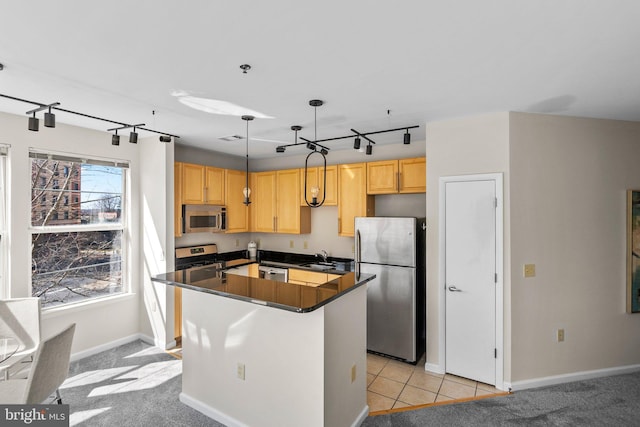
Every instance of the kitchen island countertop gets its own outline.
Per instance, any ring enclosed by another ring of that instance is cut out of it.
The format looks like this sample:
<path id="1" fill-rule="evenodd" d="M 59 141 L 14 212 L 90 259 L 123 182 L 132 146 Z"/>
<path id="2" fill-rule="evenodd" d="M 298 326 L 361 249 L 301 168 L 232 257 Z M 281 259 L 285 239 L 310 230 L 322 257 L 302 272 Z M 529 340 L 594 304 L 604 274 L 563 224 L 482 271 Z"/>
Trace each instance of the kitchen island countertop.
<path id="1" fill-rule="evenodd" d="M 358 274 L 350 272 L 318 286 L 308 286 L 250 277 L 227 273 L 214 267 L 204 267 L 194 269 L 177 271 L 157 275 L 151 280 L 196 291 L 244 301 L 250 303 L 301 313 L 311 312 L 372 280 L 376 276 L 371 274 Z"/>

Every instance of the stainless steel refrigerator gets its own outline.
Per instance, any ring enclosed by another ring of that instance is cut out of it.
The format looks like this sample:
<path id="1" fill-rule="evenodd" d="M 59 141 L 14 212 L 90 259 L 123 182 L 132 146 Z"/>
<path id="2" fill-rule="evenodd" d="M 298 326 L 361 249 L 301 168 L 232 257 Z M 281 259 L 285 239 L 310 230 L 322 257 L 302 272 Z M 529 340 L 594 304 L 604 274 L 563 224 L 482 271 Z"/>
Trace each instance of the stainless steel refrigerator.
<path id="1" fill-rule="evenodd" d="M 356 217 L 355 222 L 355 240 L 356 274 L 365 273 L 375 274 L 376 278 L 367 284 L 367 349 L 372 352 L 381 353 L 415 364 L 425 351 L 425 235 L 426 223 L 424 218 L 402 217 Z"/>

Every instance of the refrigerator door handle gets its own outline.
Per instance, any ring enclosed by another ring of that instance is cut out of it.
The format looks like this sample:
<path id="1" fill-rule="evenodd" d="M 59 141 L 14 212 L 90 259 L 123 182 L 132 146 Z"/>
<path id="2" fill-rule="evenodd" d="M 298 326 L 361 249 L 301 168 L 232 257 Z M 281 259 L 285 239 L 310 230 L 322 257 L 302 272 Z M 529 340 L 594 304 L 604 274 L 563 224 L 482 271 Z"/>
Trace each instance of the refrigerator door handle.
<path id="1" fill-rule="evenodd" d="M 449 291 L 454 292 L 463 292 L 462 290 L 457 288 L 458 287 L 453 286 L 449 286 L 448 289 Z"/>
<path id="2" fill-rule="evenodd" d="M 361 254 L 360 250 L 361 244 L 361 238 L 360 231 L 356 229 L 356 260 L 355 264 L 356 274 L 356 279 L 359 280 L 360 278 L 360 270 Z"/>

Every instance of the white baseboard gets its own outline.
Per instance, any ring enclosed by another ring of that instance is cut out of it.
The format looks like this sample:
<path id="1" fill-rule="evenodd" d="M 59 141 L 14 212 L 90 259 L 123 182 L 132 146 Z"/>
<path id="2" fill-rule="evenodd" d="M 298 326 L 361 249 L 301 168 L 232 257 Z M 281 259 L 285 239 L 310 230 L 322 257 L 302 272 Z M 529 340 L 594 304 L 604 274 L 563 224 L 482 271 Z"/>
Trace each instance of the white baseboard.
<path id="1" fill-rule="evenodd" d="M 571 373 L 545 377 L 531 379 L 512 382 L 514 383 L 505 383 L 505 386 L 512 391 L 516 391 L 571 382 L 622 374 L 640 371 L 640 364 L 632 365 L 617 367 Z"/>
<path id="2" fill-rule="evenodd" d="M 445 374 L 445 370 L 444 369 L 441 365 L 437 364 L 426 363 L 425 366 L 425 370 L 428 371 L 439 374 Z"/>
<path id="3" fill-rule="evenodd" d="M 142 333 L 137 333 L 103 344 L 72 354 L 69 360 L 74 361 L 95 355 L 95 354 L 135 341 L 139 339 L 153 346 L 166 350 L 176 346 L 175 340 L 169 343 L 165 344 L 154 338 Z"/>
<path id="4" fill-rule="evenodd" d="M 369 407 L 370 406 L 366 405 L 365 406 L 357 418 L 354 422 L 351 427 L 357 427 L 361 426 L 364 421 L 367 417 L 369 413 Z"/>
<path id="5" fill-rule="evenodd" d="M 186 405 L 223 424 L 229 427 L 248 427 L 247 425 L 240 422 L 236 419 L 190 396 L 181 391 L 179 396 L 179 400 Z"/>

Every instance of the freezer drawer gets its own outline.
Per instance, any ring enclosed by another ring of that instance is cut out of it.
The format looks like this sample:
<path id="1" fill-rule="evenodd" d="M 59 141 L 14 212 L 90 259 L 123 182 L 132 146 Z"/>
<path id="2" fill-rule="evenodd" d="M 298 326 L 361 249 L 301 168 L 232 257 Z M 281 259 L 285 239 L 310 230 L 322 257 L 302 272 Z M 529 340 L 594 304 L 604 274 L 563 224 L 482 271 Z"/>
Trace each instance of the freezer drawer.
<path id="1" fill-rule="evenodd" d="M 368 283 L 367 292 L 367 349 L 376 352 L 382 353 L 412 362 L 416 362 L 416 268 L 360 263 L 361 272 L 375 274 L 376 278 Z"/>

